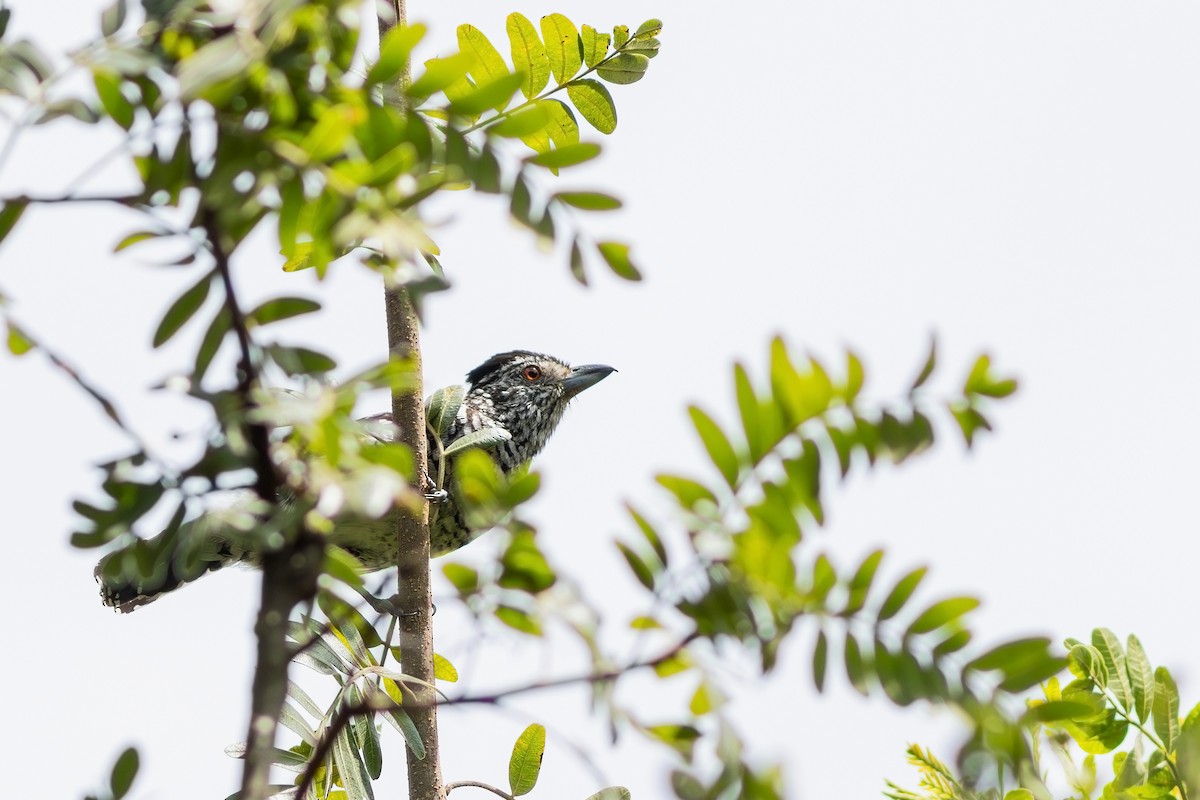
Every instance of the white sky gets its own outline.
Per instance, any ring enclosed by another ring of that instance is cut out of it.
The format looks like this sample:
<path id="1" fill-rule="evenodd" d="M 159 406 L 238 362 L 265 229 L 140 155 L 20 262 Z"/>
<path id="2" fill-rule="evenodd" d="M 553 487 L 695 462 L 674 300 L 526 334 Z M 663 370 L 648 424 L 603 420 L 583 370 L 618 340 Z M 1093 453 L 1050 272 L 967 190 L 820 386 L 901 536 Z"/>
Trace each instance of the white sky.
<path id="1" fill-rule="evenodd" d="M 655 472 L 703 470 L 683 409 L 697 400 L 725 421 L 734 419 L 730 364 L 742 358 L 761 371 L 773 333 L 836 364 L 848 344 L 865 358 L 872 398 L 899 396 L 937 331 L 949 387 L 980 348 L 1022 380 L 1019 397 L 995 410 L 996 432 L 968 456 L 951 434 L 917 464 L 858 477 L 829 495 L 830 524 L 812 538 L 848 568 L 877 545 L 888 549 L 887 576 L 928 562 L 927 598 L 966 590 L 985 598 L 973 626 L 989 638 L 1037 633 L 1084 638 L 1095 624 L 1140 634 L 1152 660 L 1172 666 L 1189 708 L 1199 687 L 1189 591 L 1200 550 L 1195 531 L 1198 258 L 1200 243 L 1200 114 L 1196 100 L 1200 6 L 1182 2 L 816 2 L 736 5 L 569 1 L 518 5 L 531 19 L 556 10 L 599 28 L 664 18 L 663 50 L 642 84 L 612 89 L 621 122 L 599 163 L 572 171 L 561 184 L 619 193 L 627 207 L 591 227 L 630 240 L 648 280 L 634 287 L 600 273 L 587 291 L 572 284 L 562 259 L 544 257 L 487 202 L 441 202 L 438 238 L 456 290 L 430 301 L 425 341 L 428 386 L 450 384 L 492 352 L 521 346 L 621 370 L 577 402 L 540 462 L 545 490 L 530 507 L 546 549 L 619 624 L 633 592 L 611 538 L 631 531 L 620 509 L 625 498 L 653 503 Z M 101 780 L 121 747 L 135 742 L 144 756 L 138 798 L 221 798 L 235 789 L 240 766 L 221 750 L 244 736 L 257 576 L 231 569 L 127 618 L 101 609 L 91 575 L 93 555 L 69 549 L 70 499 L 96 484 L 90 465 L 123 449 L 122 441 L 75 389 L 38 358 L 0 359 L 3 529 L 12 545 L 1 597 L 13 620 L 4 697 L 9 723 L 8 761 L 46 797 L 76 797 Z M 183 365 L 192 337 L 150 355 L 146 347 L 164 304 L 195 278 L 192 270 L 157 270 L 107 253 L 137 222 L 104 209 L 32 210 L 0 251 L 0 284 L 19 318 L 114 395 L 141 431 L 157 442 L 200 423 L 196 407 L 145 390 Z M 792 797 L 877 797 L 885 777 L 913 784 L 902 750 L 913 739 L 952 755 L 955 721 L 923 707 L 900 711 L 853 694 L 836 668 L 824 697 L 810 689 L 807 646 L 790 648 L 772 681 L 730 680 L 755 755 L 785 762 Z M 641 798 L 665 796 L 667 753 L 629 735 L 610 751 L 581 691 L 521 703 L 530 715 L 475 710 L 444 715 L 445 774 L 504 783 L 509 744 L 530 720 L 548 723 L 551 742 L 537 796 L 585 797 L 601 786 L 562 743 L 569 735 L 589 749 L 609 778 Z M 326 283 L 282 274 L 264 237 L 239 255 L 239 280 L 250 299 L 291 292 L 321 297 L 329 313 L 287 332 L 329 348 L 352 368 L 380 357 L 384 339 L 380 292 L 370 277 L 349 266 Z M 60 187 L 114 140 L 94 130 L 61 123 L 27 137 L 0 176 L 0 191 Z M 104 3 L 14 1 L 13 31 L 56 49 L 86 40 Z M 505 51 L 503 3 L 414 3 L 410 11 L 449 50 L 459 21 L 478 25 Z M 476 671 L 492 685 L 577 664 L 573 649 L 553 656 L 499 644 Z M 450 613 L 437 618 L 440 649 L 454 660 L 473 631 Z M 390 735 L 380 796 L 396 796 L 403 781 L 400 740 Z M 114 171 L 92 184 L 98 191 L 121 178 Z M 638 701 L 649 722 L 661 706 Z"/>

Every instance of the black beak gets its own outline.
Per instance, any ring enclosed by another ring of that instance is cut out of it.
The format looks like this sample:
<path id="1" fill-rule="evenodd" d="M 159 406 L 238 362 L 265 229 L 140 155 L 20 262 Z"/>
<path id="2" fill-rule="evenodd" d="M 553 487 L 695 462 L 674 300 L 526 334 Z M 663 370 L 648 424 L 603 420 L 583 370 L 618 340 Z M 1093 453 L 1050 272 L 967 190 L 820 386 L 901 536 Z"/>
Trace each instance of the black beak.
<path id="1" fill-rule="evenodd" d="M 569 399 L 602 380 L 612 373 L 616 371 L 613 367 L 600 364 L 580 366 L 573 368 L 570 374 L 562 382 L 565 398 Z"/>

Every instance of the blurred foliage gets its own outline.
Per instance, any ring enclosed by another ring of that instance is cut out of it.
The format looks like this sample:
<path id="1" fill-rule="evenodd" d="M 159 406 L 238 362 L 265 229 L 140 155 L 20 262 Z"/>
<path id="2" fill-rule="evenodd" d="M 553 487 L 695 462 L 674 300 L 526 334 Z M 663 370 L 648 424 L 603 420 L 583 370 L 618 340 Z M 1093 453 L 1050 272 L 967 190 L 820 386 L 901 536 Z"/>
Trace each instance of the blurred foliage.
<path id="1" fill-rule="evenodd" d="M 1044 698 L 1029 700 L 1025 718 L 1031 726 L 1035 747 L 1030 769 L 1021 774 L 1017 787 L 1004 792 L 1003 786 L 978 790 L 971 788 L 992 777 L 976 770 L 977 764 L 960 763 L 963 779 L 916 744 L 909 748 L 910 761 L 922 772 L 920 792 L 904 790 L 889 781 L 886 796 L 898 800 L 1036 800 L 1065 796 L 1049 787 L 1064 785 L 1080 800 L 1140 800 L 1146 798 L 1194 798 L 1200 785 L 1200 703 L 1181 718 L 1179 693 L 1169 670 L 1162 665 L 1154 669 L 1136 635 L 1129 635 L 1124 646 L 1114 633 L 1102 627 L 1092 631 L 1090 644 L 1071 639 L 1065 641 L 1072 680 L 1065 686 L 1054 676 L 1043 685 Z M 1057 764 L 1045 765 L 1039 753 L 1044 743 L 1057 755 Z M 1097 756 L 1108 756 L 1103 767 L 1097 764 Z M 1101 784 L 1101 776 L 1112 778 Z"/>

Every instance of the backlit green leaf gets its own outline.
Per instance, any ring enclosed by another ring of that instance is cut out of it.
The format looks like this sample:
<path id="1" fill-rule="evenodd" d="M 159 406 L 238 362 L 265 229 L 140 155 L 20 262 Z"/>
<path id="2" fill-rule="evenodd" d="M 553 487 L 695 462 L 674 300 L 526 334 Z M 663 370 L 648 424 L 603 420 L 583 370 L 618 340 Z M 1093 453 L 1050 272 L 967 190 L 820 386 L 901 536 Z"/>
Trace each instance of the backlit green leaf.
<path id="1" fill-rule="evenodd" d="M 439 91 L 443 91 L 457 81 L 466 76 L 473 63 L 472 57 L 466 54 L 458 53 L 444 58 L 436 58 L 425 62 L 425 71 L 409 85 L 407 92 L 412 98 L 423 99 Z"/>
<path id="2" fill-rule="evenodd" d="M 558 83 L 562 84 L 572 79 L 580 68 L 583 58 L 583 50 L 578 31 L 572 22 L 562 14 L 554 13 L 541 18 L 541 28 L 551 71 Z"/>
<path id="3" fill-rule="evenodd" d="M 609 34 L 597 32 L 594 27 L 584 24 L 581 30 L 581 39 L 584 62 L 589 68 L 593 68 L 603 60 L 607 54 L 611 38 Z"/>
<path id="4" fill-rule="evenodd" d="M 457 37 L 460 52 L 471 54 L 475 61 L 469 72 L 479 86 L 494 82 L 510 74 L 506 64 L 494 46 L 478 28 L 468 24 L 464 24 L 457 27 Z M 516 84 L 518 88 L 524 80 L 518 78 Z M 503 109 L 503 104 L 498 110 Z"/>
<path id="5" fill-rule="evenodd" d="M 1153 721 L 1155 730 L 1168 753 L 1174 751 L 1179 732 L 1179 697 L 1176 684 L 1167 668 L 1159 666 L 1155 672 L 1155 686 L 1153 702 Z"/>
<path id="6" fill-rule="evenodd" d="M 122 128 L 129 131 L 134 119 L 134 107 L 124 95 L 121 89 L 121 78 L 116 75 L 102 71 L 96 71 L 93 76 L 96 92 L 102 106 L 108 115 Z"/>
<path id="7" fill-rule="evenodd" d="M 486 83 L 481 82 L 477 88 L 452 99 L 449 105 L 450 112 L 474 117 L 491 108 L 503 109 L 519 87 L 522 79 L 520 75 L 506 73 Z"/>
<path id="8" fill-rule="evenodd" d="M 616 84 L 629 84 L 639 81 L 644 75 L 649 63 L 649 57 L 639 53 L 622 52 L 605 61 L 603 66 L 596 68 L 596 75 L 606 81 Z"/>
<path id="9" fill-rule="evenodd" d="M 737 456 L 729 440 L 714 420 L 700 408 L 692 405 L 689 409 L 689 414 L 711 460 L 731 487 L 736 485 L 739 469 Z"/>
<path id="10" fill-rule="evenodd" d="M 522 733 L 514 745 L 509 764 L 510 793 L 515 797 L 528 794 L 536 784 L 540 771 L 546 743 L 546 732 L 544 726 L 535 723 L 528 726 Z"/>
<path id="11" fill-rule="evenodd" d="M 580 209 L 594 211 L 615 210 L 621 208 L 622 204 L 618 198 L 599 192 L 560 192 L 553 195 L 552 199 Z"/>
<path id="12" fill-rule="evenodd" d="M 515 630 L 536 636 L 542 636 L 542 628 L 538 621 L 524 611 L 510 606 L 499 606 L 494 613 L 497 619 Z"/>
<path id="13" fill-rule="evenodd" d="M 910 394 L 925 384 L 936 368 L 937 343 L 935 338 L 931 338 L 929 352 L 923 366 L 911 385 L 910 390 Z"/>
<path id="14" fill-rule="evenodd" d="M 319 302 L 310 299 L 298 297 L 284 297 L 268 300 L 246 314 L 247 323 L 251 325 L 263 325 L 318 311 L 322 308 Z"/>
<path id="15" fill-rule="evenodd" d="M 198 282 L 187 290 L 171 304 L 155 331 L 152 344 L 156 348 L 161 346 L 176 334 L 181 327 L 188 321 L 203 304 L 207 297 L 212 283 L 212 274 L 205 274 Z"/>
<path id="16" fill-rule="evenodd" d="M 1153 705 L 1155 683 L 1152 667 L 1139 640 L 1132 634 L 1127 638 L 1126 655 L 1126 665 L 1134 703 L 1134 707 L 1138 720 L 1144 723 L 1150 716 Z"/>
<path id="17" fill-rule="evenodd" d="M 539 102 L 502 119 L 487 128 L 488 132 L 499 136 L 517 138 L 529 136 L 545 129 L 551 120 L 548 105 Z"/>
<path id="18" fill-rule="evenodd" d="M 979 600 L 971 597 L 956 597 L 941 601 L 931 606 L 911 623 L 907 630 L 907 635 L 928 633 L 954 621 L 980 605 Z"/>
<path id="19" fill-rule="evenodd" d="M 600 154 L 601 150 L 599 145 L 591 143 L 580 143 L 527 157 L 526 162 L 535 165 L 557 169 L 577 165 L 593 159 Z"/>
<path id="20" fill-rule="evenodd" d="M 459 678 L 459 674 L 451 662 L 439 654 L 434 653 L 433 657 L 434 675 L 437 680 L 450 683 L 457 682 Z"/>
<path id="21" fill-rule="evenodd" d="M 657 36 L 662 31 L 663 25 L 661 20 L 653 18 L 642 23 L 636 30 L 632 37 L 634 40 L 645 39 Z"/>
<path id="22" fill-rule="evenodd" d="M 629 258 L 630 247 L 626 244 L 615 242 L 601 242 L 597 246 L 600 253 L 612 271 L 618 276 L 627 280 L 636 281 L 641 281 L 641 273 Z"/>
<path id="23" fill-rule="evenodd" d="M 1100 653 L 1109 676 L 1108 687 L 1123 710 L 1131 711 L 1133 707 L 1133 695 L 1123 649 L 1119 640 L 1111 631 L 1105 628 L 1098 628 L 1092 631 L 1092 644 Z"/>
<path id="24" fill-rule="evenodd" d="M 419 24 L 395 26 L 386 33 L 381 43 L 379 59 L 368 70 L 366 80 L 367 84 L 387 84 L 396 82 L 401 75 L 411 55 L 413 49 L 423 37 L 426 31 L 426 26 Z"/>
<path id="25" fill-rule="evenodd" d="M 524 77 L 520 90 L 527 99 L 532 99 L 545 88 L 550 76 L 550 65 L 546 49 L 531 22 L 519 12 L 513 12 L 507 17 L 506 28 L 510 40 L 512 59 L 515 70 Z"/>
<path id="26" fill-rule="evenodd" d="M 597 130 L 605 134 L 610 134 L 615 130 L 617 123 L 616 109 L 610 93 L 604 85 L 594 79 L 577 79 L 567 85 L 568 96 L 581 115 Z"/>
<path id="27" fill-rule="evenodd" d="M 861 610 L 864 606 L 876 572 L 884 554 L 882 550 L 876 550 L 866 557 L 851 580 L 845 607 L 839 613 L 843 616 L 851 616 Z"/>

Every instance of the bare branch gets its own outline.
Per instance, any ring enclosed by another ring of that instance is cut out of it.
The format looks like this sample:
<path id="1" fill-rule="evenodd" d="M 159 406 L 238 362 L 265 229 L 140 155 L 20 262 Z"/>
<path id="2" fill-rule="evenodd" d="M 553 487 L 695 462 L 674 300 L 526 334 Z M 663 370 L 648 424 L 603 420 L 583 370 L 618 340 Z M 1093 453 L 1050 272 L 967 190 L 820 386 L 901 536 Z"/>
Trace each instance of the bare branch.
<path id="1" fill-rule="evenodd" d="M 446 793 L 448 796 L 453 789 L 464 787 L 472 787 L 486 790 L 506 800 L 514 800 L 513 796 L 494 786 L 478 781 L 465 780 L 450 783 L 446 787 Z"/>

